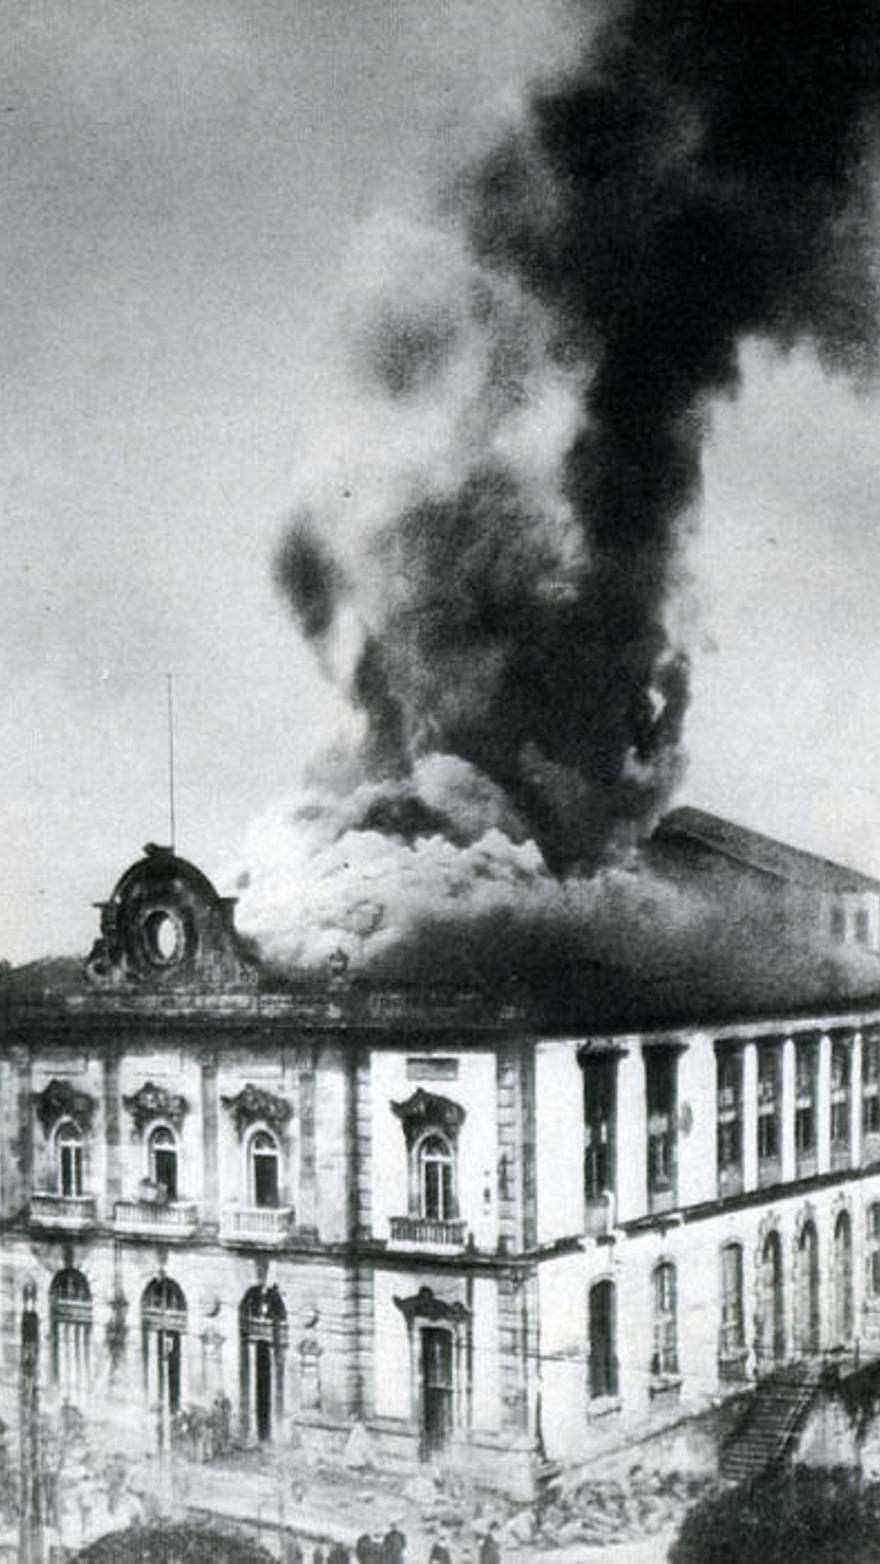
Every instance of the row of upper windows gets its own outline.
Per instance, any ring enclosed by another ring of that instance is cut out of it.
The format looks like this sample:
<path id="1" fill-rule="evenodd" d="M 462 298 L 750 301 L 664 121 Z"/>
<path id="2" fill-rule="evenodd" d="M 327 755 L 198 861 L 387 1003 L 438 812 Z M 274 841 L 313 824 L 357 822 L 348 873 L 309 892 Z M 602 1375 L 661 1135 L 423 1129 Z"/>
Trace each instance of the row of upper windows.
<path id="1" fill-rule="evenodd" d="M 644 1051 L 648 1196 L 651 1209 L 664 1209 L 674 1198 L 679 1120 L 677 1097 L 678 1049 L 660 1046 Z M 831 1047 L 830 1128 L 832 1166 L 848 1163 L 851 1134 L 851 1107 L 854 1090 L 860 1092 L 862 1129 L 870 1154 L 880 1151 L 880 1038 L 864 1039 L 860 1082 L 853 1081 L 853 1058 L 850 1040 L 834 1039 Z M 584 1188 L 588 1208 L 601 1202 L 615 1186 L 617 1058 L 608 1056 L 584 1060 Z M 717 1051 L 717 1161 L 723 1184 L 731 1193 L 742 1170 L 744 1131 L 744 1049 L 734 1046 Z M 777 1041 L 757 1044 L 757 1151 L 762 1173 L 778 1172 L 782 1134 L 782 1044 Z M 818 1040 L 813 1036 L 795 1040 L 794 1140 L 799 1173 L 813 1172 L 818 1135 Z"/>
<path id="2" fill-rule="evenodd" d="M 860 1082 L 853 1081 L 853 1056 L 850 1041 L 833 1039 L 831 1050 L 830 1106 L 829 1127 L 832 1161 L 850 1152 L 853 1092 L 860 1092 L 862 1134 L 867 1138 L 880 1135 L 880 1039 L 871 1038 L 863 1044 Z M 741 1167 L 743 1148 L 743 1050 L 734 1047 L 717 1055 L 717 1143 L 719 1172 L 732 1173 Z M 782 1101 L 782 1048 L 779 1042 L 757 1044 L 757 1145 L 759 1164 L 777 1163 L 781 1155 Z M 795 1039 L 794 1149 L 799 1164 L 807 1164 L 815 1156 L 818 1134 L 819 1043 L 813 1037 Z"/>
<path id="3" fill-rule="evenodd" d="M 410 1152 L 411 1174 L 411 1214 L 437 1221 L 452 1221 L 458 1216 L 457 1183 L 457 1162 L 454 1144 L 436 1128 L 432 1127 L 417 1139 Z M 275 1136 L 266 1129 L 256 1129 L 246 1141 L 249 1204 L 259 1208 L 277 1207 L 279 1201 L 281 1151 Z M 146 1141 L 146 1176 L 164 1201 L 177 1201 L 179 1194 L 179 1149 L 177 1136 L 169 1126 L 159 1125 L 150 1132 Z M 66 1199 L 84 1195 L 84 1139 L 82 1129 L 72 1121 L 63 1121 L 53 1136 L 57 1192 Z"/>
<path id="4" fill-rule="evenodd" d="M 276 1139 L 268 1130 L 258 1129 L 246 1141 L 249 1203 L 261 1207 L 277 1206 L 279 1197 L 280 1148 Z M 179 1194 L 179 1144 L 175 1130 L 160 1124 L 150 1132 L 146 1140 L 145 1177 L 154 1186 L 159 1198 L 168 1201 L 177 1201 Z M 85 1195 L 84 1158 L 84 1136 L 81 1128 L 72 1121 L 64 1121 L 57 1127 L 52 1140 L 57 1193 L 66 1199 Z"/>

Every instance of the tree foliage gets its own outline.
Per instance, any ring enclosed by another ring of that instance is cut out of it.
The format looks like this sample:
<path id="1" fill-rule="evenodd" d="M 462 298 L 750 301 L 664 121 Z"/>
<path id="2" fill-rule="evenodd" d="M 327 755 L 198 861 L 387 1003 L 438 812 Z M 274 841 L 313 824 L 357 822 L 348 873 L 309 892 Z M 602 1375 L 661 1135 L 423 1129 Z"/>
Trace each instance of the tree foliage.
<path id="1" fill-rule="evenodd" d="M 670 1564 L 795 1564 L 880 1564 L 880 1483 L 862 1483 L 858 1474 L 848 1470 L 824 1471 L 799 1468 L 794 1473 L 709 1496 L 690 1511 L 668 1556 Z"/>

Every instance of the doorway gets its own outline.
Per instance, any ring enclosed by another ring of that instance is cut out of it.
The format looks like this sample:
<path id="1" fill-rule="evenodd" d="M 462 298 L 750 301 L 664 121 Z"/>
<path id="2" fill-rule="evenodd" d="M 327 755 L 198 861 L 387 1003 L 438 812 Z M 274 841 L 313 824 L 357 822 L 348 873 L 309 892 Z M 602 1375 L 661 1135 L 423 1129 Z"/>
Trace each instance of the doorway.
<path id="1" fill-rule="evenodd" d="M 260 1442 L 266 1442 L 271 1439 L 272 1429 L 272 1382 L 273 1368 L 271 1347 L 267 1341 L 258 1341 L 255 1345 L 255 1413 L 257 1437 Z"/>
<path id="2" fill-rule="evenodd" d="M 448 1442 L 453 1426 L 453 1336 L 451 1330 L 434 1327 L 423 1327 L 421 1331 L 422 1426 L 422 1440 L 424 1455 L 428 1458 L 440 1452 Z"/>
<path id="3" fill-rule="evenodd" d="M 159 1403 L 166 1407 L 169 1414 L 173 1416 L 179 1411 L 181 1402 L 181 1338 L 178 1332 L 170 1330 L 161 1330 L 156 1333 L 158 1364 Z"/>

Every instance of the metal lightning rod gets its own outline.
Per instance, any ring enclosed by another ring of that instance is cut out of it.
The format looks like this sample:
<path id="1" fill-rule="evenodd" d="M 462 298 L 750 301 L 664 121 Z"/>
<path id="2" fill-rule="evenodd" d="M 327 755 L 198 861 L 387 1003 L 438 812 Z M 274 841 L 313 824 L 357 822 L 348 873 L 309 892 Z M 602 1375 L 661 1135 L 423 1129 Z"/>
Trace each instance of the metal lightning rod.
<path id="1" fill-rule="evenodd" d="M 168 763 L 169 797 L 170 846 L 173 854 L 176 847 L 175 781 L 174 724 L 174 705 L 173 674 L 169 672 L 166 676 L 167 692 Z"/>

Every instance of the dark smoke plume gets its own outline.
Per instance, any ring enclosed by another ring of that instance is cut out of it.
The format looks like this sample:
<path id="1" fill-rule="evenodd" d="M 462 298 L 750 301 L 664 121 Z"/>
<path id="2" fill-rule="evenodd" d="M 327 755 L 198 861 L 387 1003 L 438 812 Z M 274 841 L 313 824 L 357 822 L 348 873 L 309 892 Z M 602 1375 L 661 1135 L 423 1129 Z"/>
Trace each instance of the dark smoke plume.
<path id="1" fill-rule="evenodd" d="M 458 180 L 447 204 L 436 276 L 422 252 L 402 286 L 393 266 L 346 324 L 348 368 L 363 400 L 419 434 L 447 407 L 453 465 L 413 461 L 379 519 L 357 487 L 324 503 L 308 494 L 278 571 L 305 634 L 326 651 L 344 622 L 356 649 L 342 676 L 366 718 L 368 775 L 401 779 L 422 756 L 446 752 L 470 763 L 504 789 L 555 870 L 591 869 L 614 849 L 647 833 L 679 775 L 688 678 L 686 657 L 669 639 L 667 606 L 677 581 L 679 541 L 699 496 L 701 447 L 713 398 L 737 388 L 739 346 L 753 336 L 787 349 L 806 339 L 830 369 L 862 374 L 876 346 L 872 166 L 880 88 L 880 7 L 872 0 L 833 4 L 818 0 L 637 0 L 608 10 L 565 80 L 536 91 L 523 123 Z M 553 468 L 531 478 L 523 426 L 554 398 L 573 403 Z"/>

